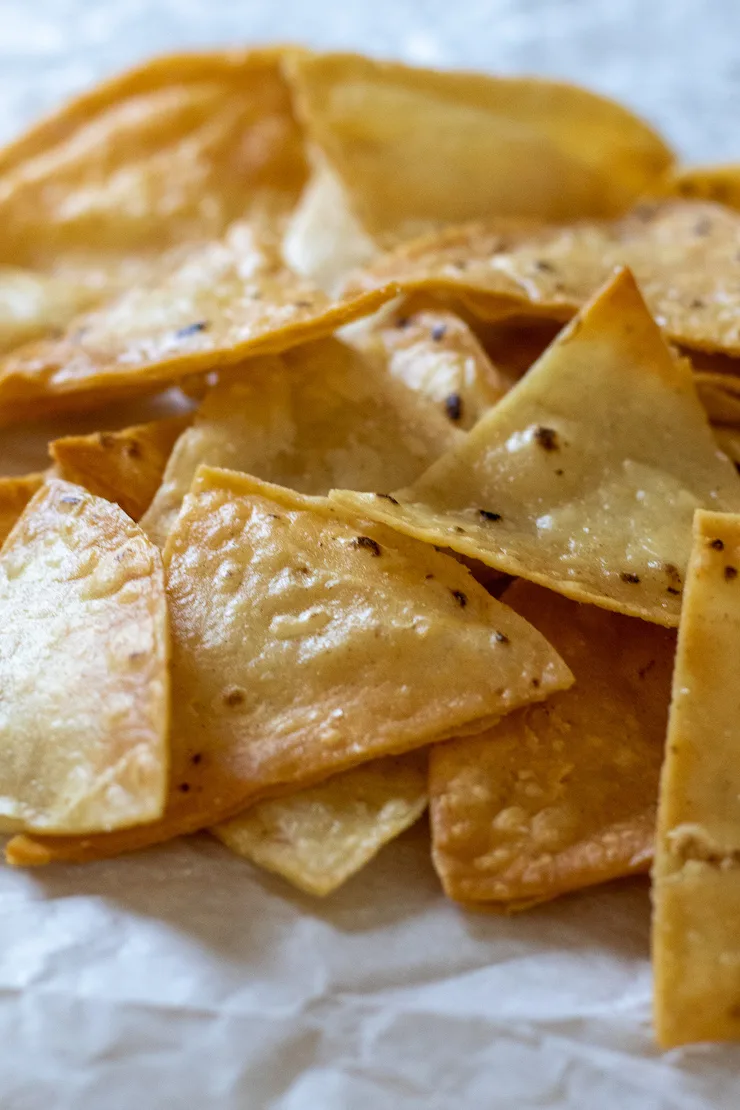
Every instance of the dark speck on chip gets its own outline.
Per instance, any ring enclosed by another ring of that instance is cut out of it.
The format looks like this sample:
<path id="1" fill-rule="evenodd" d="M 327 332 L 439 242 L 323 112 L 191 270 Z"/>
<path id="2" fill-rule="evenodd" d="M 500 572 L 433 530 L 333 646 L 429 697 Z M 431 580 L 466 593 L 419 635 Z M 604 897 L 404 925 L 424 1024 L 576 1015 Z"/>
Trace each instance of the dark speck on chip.
<path id="1" fill-rule="evenodd" d="M 554 429 L 542 426 L 538 426 L 535 430 L 534 437 L 539 446 L 548 451 L 553 451 L 558 450 L 560 445 L 557 433 Z"/>
<path id="2" fill-rule="evenodd" d="M 459 590 L 452 590 L 451 592 L 453 597 L 457 602 L 461 608 L 465 608 L 467 604 L 467 595 L 463 591 Z"/>
<path id="3" fill-rule="evenodd" d="M 431 336 L 434 341 L 438 342 L 445 338 L 447 330 L 446 324 L 436 324 L 431 331 Z"/>
<path id="4" fill-rule="evenodd" d="M 729 565 L 724 568 L 724 577 L 726 581 L 731 581 L 737 578 L 738 574 L 738 570 L 733 566 Z"/>
<path id="5" fill-rule="evenodd" d="M 70 495 L 66 495 L 60 498 L 62 504 L 76 505 L 80 504 L 81 498 Z"/>
<path id="6" fill-rule="evenodd" d="M 445 400 L 445 411 L 450 420 L 457 421 L 461 419 L 463 411 L 463 404 L 461 396 L 457 393 L 452 393 L 447 396 Z"/>
<path id="7" fill-rule="evenodd" d="M 483 509 L 479 509 L 479 515 L 483 520 L 491 522 L 498 522 L 502 520 L 502 517 L 500 513 L 495 512 Z"/>
<path id="8" fill-rule="evenodd" d="M 510 639 L 506 634 L 496 630 L 494 637 L 495 641 L 502 644 L 506 644 L 510 643 Z"/>
<path id="9" fill-rule="evenodd" d="M 375 557 L 379 557 L 381 554 L 382 548 L 376 541 L 369 537 L 361 535 L 352 541 L 352 546 L 367 550 Z"/>
<path id="10" fill-rule="evenodd" d="M 388 501 L 392 504 L 397 506 L 399 504 L 398 500 L 391 495 L 387 493 L 376 493 L 375 496 Z"/>
<path id="11" fill-rule="evenodd" d="M 620 575 L 621 580 L 626 583 L 631 584 L 639 584 L 640 578 L 638 575 L 631 572 L 622 572 Z"/>
<path id="12" fill-rule="evenodd" d="M 204 331 L 208 329 L 209 325 L 207 321 L 201 320 L 185 326 L 176 331 L 175 336 L 178 339 L 183 339 Z"/>

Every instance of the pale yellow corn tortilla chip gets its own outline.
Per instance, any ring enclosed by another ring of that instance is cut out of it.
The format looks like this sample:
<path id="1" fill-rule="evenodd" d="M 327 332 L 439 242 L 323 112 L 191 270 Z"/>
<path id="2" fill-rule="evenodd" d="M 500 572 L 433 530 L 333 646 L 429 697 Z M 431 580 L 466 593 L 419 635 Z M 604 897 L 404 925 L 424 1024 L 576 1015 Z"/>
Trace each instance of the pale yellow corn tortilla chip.
<path id="1" fill-rule="evenodd" d="M 434 746 L 430 754 L 430 790 L 434 863 L 448 895 L 462 902 L 493 902 L 505 909 L 546 900 L 568 891 L 648 869 L 652 857 L 658 784 L 668 712 L 676 633 L 589 605 L 582 605 L 521 580 L 505 591 L 504 601 L 542 632 L 574 672 L 575 684 L 537 707 L 529 707 L 509 715 L 487 733 Z"/>
<path id="2" fill-rule="evenodd" d="M 29 475 L 0 477 L 0 544 L 2 544 L 30 500 L 44 483 L 46 476 L 42 473 L 33 473 Z"/>
<path id="3" fill-rule="evenodd" d="M 337 512 L 324 498 L 311 498 L 234 472 L 201 467 L 165 549 L 172 644 L 172 763 L 170 795 L 164 819 L 150 826 L 106 837 L 63 839 L 15 838 L 7 847 L 8 860 L 15 864 L 87 859 L 113 855 L 221 822 L 258 800 L 313 784 L 362 763 L 485 727 L 491 720 L 569 685 L 572 675 L 543 637 L 516 614 L 490 596 L 457 561 L 387 529 Z"/>
<path id="4" fill-rule="evenodd" d="M 679 635 L 664 768 L 661 779 L 653 886 L 653 955 L 655 979 L 655 1018 L 658 1041 L 666 1048 L 694 1041 L 740 1039 L 740 931 L 740 870 L 740 687 L 737 681 L 737 660 L 740 647 L 740 516 L 700 511 L 695 518 L 694 537 Z"/>
<path id="5" fill-rule="evenodd" d="M 623 210 L 673 163 L 673 155 L 654 131 L 621 106 L 582 89 L 545 79 L 494 77 L 482 74 L 426 70 L 349 54 L 299 55 L 286 59 L 286 70 L 297 94 L 297 107 L 310 136 L 344 186 L 350 207 L 372 238 L 396 237 L 427 224 L 456 222 L 498 214 L 530 215 L 546 219 L 566 219 L 584 215 L 603 215 Z"/>
<path id="6" fill-rule="evenodd" d="M 398 282 L 405 291 L 422 290 L 461 302 L 483 318 L 496 319 L 523 313 L 567 320 L 608 278 L 616 266 L 626 265 L 633 271 L 650 309 L 666 335 L 687 348 L 740 354 L 740 285 L 737 280 L 740 245 L 740 213 L 703 201 L 667 200 L 642 204 L 621 220 L 579 223 L 529 234 L 508 230 L 495 221 L 490 226 L 473 225 L 421 239 L 384 256 L 348 280 L 347 289 L 358 291 Z"/>
<path id="7" fill-rule="evenodd" d="M 428 542 L 446 546 L 507 573 L 521 576 L 571 597 L 668 626 L 678 625 L 682 581 L 690 550 L 692 517 L 695 507 L 740 508 L 740 480 L 730 461 L 718 451 L 693 385 L 690 366 L 673 356 L 648 312 L 629 271 L 621 271 L 559 337 L 519 384 L 469 432 L 465 442 L 438 460 L 421 479 L 389 500 L 356 493 L 333 491 L 335 501 Z"/>
<path id="8" fill-rule="evenodd" d="M 281 73 L 282 49 L 168 56 L 155 59 L 80 96 L 0 152 L 0 287 L 4 308 L 0 316 L 0 350 L 47 332 L 114 292 L 156 275 L 166 252 L 218 238 L 232 221 L 254 213 L 279 228 L 299 198 L 307 176 L 302 133 L 293 116 L 291 98 Z"/>
<path id="9" fill-rule="evenodd" d="M 233 224 L 224 237 L 195 250 L 158 282 L 130 289 L 119 298 L 71 322 L 64 337 L 31 343 L 0 359 L 0 423 L 29 418 L 71 404 L 78 408 L 100 405 L 111 397 L 168 385 L 185 376 L 232 365 L 251 355 L 277 352 L 333 331 L 339 326 L 378 308 L 391 295 L 392 289 L 332 301 L 308 281 L 296 276 L 281 262 L 276 246 L 262 229 L 245 222 Z"/>
<path id="10" fill-rule="evenodd" d="M 298 346 L 280 356 L 255 360 L 223 376 L 205 398 L 191 428 L 184 432 L 173 449 L 161 486 L 141 523 L 152 539 L 162 547 L 199 465 L 204 463 L 244 471 L 271 482 L 311 494 L 325 494 L 337 483 L 353 489 L 388 491 L 419 476 L 437 458 L 462 438 L 441 408 L 431 405 L 349 344 L 332 338 Z"/>
<path id="11" fill-rule="evenodd" d="M 424 749 L 367 763 L 296 794 L 259 803 L 237 817 L 211 830 L 227 847 L 261 867 L 280 875 L 295 886 L 309 894 L 324 896 L 334 891 L 367 864 L 385 844 L 399 835 L 419 818 L 427 806 L 428 754 Z"/>
<path id="12" fill-rule="evenodd" d="M 176 441 L 193 420 L 189 413 L 115 431 L 99 432 L 78 436 L 67 436 L 50 442 L 49 451 L 60 477 L 83 486 L 96 495 L 118 503 L 133 520 L 138 521 L 148 508 L 160 485 L 169 456 Z"/>
<path id="13" fill-rule="evenodd" d="M 421 396 L 426 398 L 457 427 L 467 430 L 509 390 L 512 380 L 497 370 L 467 325 L 453 313 L 441 310 L 408 312 L 403 304 L 381 312 L 348 328 L 348 341 Z"/>
<path id="14" fill-rule="evenodd" d="M 162 815 L 167 791 L 169 704 L 168 637 L 163 568 L 159 552 L 121 509 L 68 482 L 50 478 L 34 497 L 8 537 L 0 555 L 0 748 L 0 829 L 83 834 L 123 828 L 154 820 Z"/>

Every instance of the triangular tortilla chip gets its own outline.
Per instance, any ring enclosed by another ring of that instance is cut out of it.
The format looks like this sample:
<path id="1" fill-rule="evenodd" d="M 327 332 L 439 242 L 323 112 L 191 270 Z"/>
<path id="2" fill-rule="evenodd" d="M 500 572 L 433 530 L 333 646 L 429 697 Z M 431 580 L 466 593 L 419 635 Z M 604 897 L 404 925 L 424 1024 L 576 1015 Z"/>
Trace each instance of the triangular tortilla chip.
<path id="1" fill-rule="evenodd" d="M 740 247 L 740 214 L 709 202 L 670 200 L 642 204 L 622 220 L 611 222 L 585 222 L 526 235 L 496 223 L 455 229 L 417 241 L 388 254 L 348 281 L 347 290 L 359 291 L 398 282 L 406 292 L 420 290 L 461 301 L 473 312 L 491 320 L 524 313 L 565 321 L 592 296 L 616 266 L 627 265 L 634 273 L 652 313 L 668 337 L 692 349 L 740 354 L 740 286 L 737 281 L 737 258 Z"/>
<path id="2" fill-rule="evenodd" d="M 512 387 L 511 379 L 499 373 L 467 325 L 455 314 L 441 310 L 408 312 L 403 304 L 390 312 L 384 311 L 347 329 L 348 340 L 399 380 L 434 404 L 435 408 L 457 427 L 467 430 Z"/>
<path id="3" fill-rule="evenodd" d="M 658 784 L 669 704 L 675 642 L 673 632 L 588 605 L 582 605 L 520 580 L 504 593 L 504 600 L 542 632 L 574 672 L 575 685 L 540 705 L 512 713 L 487 733 L 434 746 L 430 754 L 430 787 L 434 862 L 448 895 L 463 902 L 492 902 L 509 909 L 545 900 L 565 892 L 648 869 L 652 857 Z"/>
<path id="4" fill-rule="evenodd" d="M 737 661 L 740 650 L 740 516 L 699 511 L 695 518 L 693 547 L 680 626 L 664 768 L 661 780 L 653 893 L 653 953 L 655 977 L 655 1017 L 658 1040 L 665 1048 L 701 1040 L 740 1040 L 740 929 L 740 687 L 737 681 Z"/>
<path id="5" fill-rule="evenodd" d="M 123 828 L 159 818 L 164 807 L 167 783 L 167 736 L 169 719 L 168 638 L 163 569 L 160 554 L 119 507 L 95 497 L 76 485 L 51 478 L 32 500 L 5 543 L 0 560 L 0 827 L 5 831 L 21 829 L 75 834 Z"/>
<path id="6" fill-rule="evenodd" d="M 161 482 L 165 467 L 175 442 L 192 421 L 190 413 L 111 432 L 98 432 L 87 435 L 63 437 L 50 443 L 49 450 L 60 477 L 83 486 L 96 495 L 118 503 L 133 520 L 138 521 L 149 506 Z"/>
<path id="7" fill-rule="evenodd" d="M 141 524 L 152 539 L 162 546 L 201 463 L 245 471 L 265 480 L 311 494 L 325 494 L 336 484 L 363 490 L 388 491 L 419 476 L 438 457 L 462 438 L 446 415 L 372 363 L 351 346 L 332 338 L 297 347 L 281 356 L 257 360 L 222 377 L 205 398 L 192 427 L 181 436 L 172 452 L 161 486 Z"/>
<path id="8" fill-rule="evenodd" d="M 118 291 L 155 275 L 166 252 L 218 238 L 232 221 L 255 213 L 279 228 L 296 203 L 307 176 L 301 131 L 293 116 L 290 94 L 281 75 L 282 49 L 168 56 L 155 59 L 82 95 L 39 124 L 0 153 L 0 294 L 4 309 L 0 317 L 0 350 L 65 325 L 74 315 Z"/>
<path id="9" fill-rule="evenodd" d="M 279 874 L 306 893 L 324 896 L 334 891 L 367 864 L 386 843 L 398 836 L 421 816 L 428 803 L 428 758 L 426 750 L 364 764 L 296 794 L 259 803 L 241 815 L 211 830 L 228 848 L 269 871 Z"/>
<path id="10" fill-rule="evenodd" d="M 356 493 L 332 492 L 335 501 L 428 542 L 446 546 L 510 574 L 521 576 L 571 597 L 668 626 L 678 625 L 683 575 L 689 556 L 693 510 L 704 505 L 740 510 L 740 478 L 717 448 L 693 387 L 690 367 L 673 356 L 648 312 L 630 273 L 623 270 L 559 337 L 524 378 L 468 435 L 464 443 L 439 459 L 421 479 L 389 500 Z"/>
<path id="11" fill-rule="evenodd" d="M 237 363 L 249 355 L 274 353 L 331 332 L 341 325 L 375 310 L 393 294 L 392 289 L 331 301 L 315 287 L 286 268 L 273 241 L 256 227 L 244 222 L 232 225 L 224 238 L 193 251 L 159 282 L 130 289 L 116 300 L 72 322 L 63 338 L 30 343 L 0 360 L 0 421 L 7 422 L 43 414 L 71 401 L 78 408 L 102 403 L 112 396 L 169 384 L 184 376 Z"/>
<path id="12" fill-rule="evenodd" d="M 457 561 L 383 527 L 343 515 L 322 498 L 311 498 L 232 472 L 202 467 L 165 549 L 172 644 L 172 765 L 170 797 L 163 820 L 146 828 L 102 838 L 11 841 L 6 852 L 12 864 L 85 859 L 116 854 L 221 822 L 262 798 L 308 786 L 361 763 L 485 727 L 493 719 L 569 685 L 571 673 L 539 633 L 485 591 Z"/>
<path id="13" fill-rule="evenodd" d="M 46 476 L 42 473 L 34 473 L 29 475 L 5 477 L 0 478 L 0 544 L 2 544 L 30 500 L 44 483 Z"/>
<path id="14" fill-rule="evenodd" d="M 346 189 L 349 205 L 372 238 L 397 237 L 429 223 L 449 223 L 501 213 L 559 220 L 622 211 L 669 167 L 674 157 L 654 131 L 621 106 L 582 89 L 552 81 L 422 69 L 348 54 L 303 54 L 286 59 L 286 69 L 297 93 L 297 106 L 310 136 Z"/>

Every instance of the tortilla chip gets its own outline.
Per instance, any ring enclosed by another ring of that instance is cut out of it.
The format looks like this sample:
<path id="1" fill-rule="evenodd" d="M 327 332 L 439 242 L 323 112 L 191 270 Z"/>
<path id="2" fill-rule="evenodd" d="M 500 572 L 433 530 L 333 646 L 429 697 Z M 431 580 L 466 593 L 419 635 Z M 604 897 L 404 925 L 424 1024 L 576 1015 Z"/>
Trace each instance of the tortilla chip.
<path id="1" fill-rule="evenodd" d="M 689 199 L 699 199 L 712 201 L 734 209 L 740 209 L 740 164 L 728 164 L 724 165 L 678 167 L 655 186 L 654 192 L 663 196 L 677 196 Z"/>
<path id="2" fill-rule="evenodd" d="M 161 558 L 157 550 L 119 508 L 70 483 L 50 478 L 34 497 L 6 541 L 0 557 L 0 686 L 2 690 L 2 758 L 0 762 L 0 826 L 3 831 L 30 830 L 76 834 L 123 828 L 156 819 L 162 814 L 166 796 L 169 701 L 167 616 Z"/>
<path id="3" fill-rule="evenodd" d="M 740 934 L 738 930 L 740 911 L 740 691 L 736 678 L 740 636 L 740 516 L 699 511 L 695 517 L 694 538 L 679 636 L 664 769 L 661 777 L 653 893 L 653 953 L 655 976 L 655 1018 L 658 1041 L 665 1047 L 703 1040 L 740 1040 Z"/>
<path id="4" fill-rule="evenodd" d="M 375 310 L 392 295 L 393 289 L 331 301 L 311 284 L 291 273 L 280 261 L 276 246 L 257 228 L 243 223 L 232 225 L 225 237 L 193 252 L 159 283 L 130 289 L 118 299 L 72 322 L 64 338 L 31 343 L 0 360 L 0 421 L 11 422 L 52 411 L 71 401 L 77 408 L 98 405 L 116 395 L 165 386 L 184 376 L 234 364 L 251 355 L 277 352 L 328 333 L 343 324 Z"/>
<path id="5" fill-rule="evenodd" d="M 423 290 L 461 302 L 483 318 L 496 320 L 524 312 L 566 321 L 610 276 L 615 266 L 627 265 L 634 273 L 650 309 L 666 335 L 687 348 L 740 354 L 740 287 L 737 281 L 737 257 L 740 250 L 740 214 L 709 202 L 669 200 L 641 205 L 622 220 L 611 222 L 585 222 L 526 235 L 498 223 L 468 226 L 421 239 L 385 256 L 346 283 L 349 290 L 366 290 L 398 282 L 405 291 Z"/>
<path id="6" fill-rule="evenodd" d="M 102 838 L 47 839 L 15 838 L 7 847 L 8 860 L 16 864 L 89 859 L 117 854 L 219 823 L 263 798 L 309 786 L 366 761 L 397 754 L 468 731 L 482 729 L 500 716 L 570 684 L 570 672 L 538 632 L 486 592 L 458 562 L 385 528 L 342 514 L 322 498 L 311 498 L 232 472 L 202 467 L 164 550 L 173 646 L 172 677 L 173 701 L 171 790 L 164 819 L 148 827 Z"/>
<path id="7" fill-rule="evenodd" d="M 42 473 L 35 473 L 16 477 L 0 477 L 0 544 L 2 544 L 30 500 L 45 482 L 46 475 Z"/>
<path id="8" fill-rule="evenodd" d="M 561 335 L 520 383 L 476 425 L 463 443 L 438 460 L 422 478 L 390 499 L 333 490 L 336 502 L 425 541 L 449 547 L 507 573 L 521 576 L 572 598 L 669 626 L 678 625 L 682 579 L 689 553 L 693 510 L 704 505 L 740 510 L 740 479 L 729 461 L 718 450 L 695 393 L 689 365 L 674 358 L 650 316 L 629 271 L 621 271 Z"/>
<path id="9" fill-rule="evenodd" d="M 133 520 L 138 521 L 149 506 L 161 482 L 167 461 L 178 437 L 193 421 L 190 413 L 111 432 L 98 432 L 81 436 L 69 436 L 53 441 L 48 448 L 61 477 L 83 486 L 96 495 L 118 503 Z"/>
<path id="10" fill-rule="evenodd" d="M 385 311 L 351 328 L 350 341 L 393 376 L 433 403 L 436 409 L 457 427 L 467 430 L 512 387 L 511 379 L 498 372 L 466 324 L 453 313 L 437 310 L 408 313 L 404 306 L 389 312 Z"/>
<path id="11" fill-rule="evenodd" d="M 310 136 L 345 188 L 349 206 L 372 239 L 397 238 L 432 223 L 452 223 L 496 214 L 533 216 L 546 220 L 615 213 L 623 210 L 672 164 L 673 155 L 656 133 L 621 106 L 579 88 L 552 81 L 426 70 L 349 54 L 302 54 L 287 59 L 286 68 L 296 93 L 297 107 Z"/>
<path id="12" fill-rule="evenodd" d="M 736 426 L 740 425 L 740 397 L 734 389 L 728 388 L 728 383 L 725 375 L 700 372 L 694 374 L 694 384 L 699 398 L 712 424 Z"/>
<path id="13" fill-rule="evenodd" d="M 367 264 L 378 252 L 378 248 L 366 233 L 348 206 L 345 193 L 337 177 L 326 164 L 318 164 L 315 169 L 287 226 L 282 245 L 283 255 L 287 263 L 295 272 L 307 277 L 331 295 L 338 293 L 344 279 L 354 268 Z"/>
<path id="14" fill-rule="evenodd" d="M 218 238 L 234 220 L 256 215 L 279 228 L 297 202 L 308 174 L 301 131 L 293 116 L 290 93 L 280 72 L 284 49 L 169 56 L 152 61 L 86 93 L 32 129 L 0 153 L 0 253 L 0 290 L 13 295 L 0 317 L 0 350 L 64 325 L 77 313 L 127 287 L 155 276 L 166 252 Z"/>
<path id="15" fill-rule="evenodd" d="M 309 894 L 324 896 L 334 891 L 367 864 L 383 846 L 417 821 L 427 806 L 428 755 L 425 750 L 365 764 L 296 794 L 259 803 L 241 815 L 210 830 L 231 850 L 267 870 L 280 875 L 295 886 Z"/>
<path id="16" fill-rule="evenodd" d="M 334 338 L 299 346 L 279 357 L 261 359 L 222 377 L 205 398 L 192 427 L 181 436 L 172 452 L 161 486 L 141 524 L 150 537 L 162 547 L 200 463 L 246 471 L 265 480 L 311 494 L 325 494 L 336 484 L 363 490 L 387 491 L 418 477 L 439 456 L 462 438 L 446 415 L 387 374 L 383 367 L 369 363 L 356 349 Z"/>
<path id="17" fill-rule="evenodd" d="M 505 592 L 503 600 L 542 632 L 574 672 L 575 685 L 537 707 L 528 707 L 510 715 L 487 733 L 434 746 L 429 756 L 433 860 L 448 896 L 464 902 L 493 902 L 505 909 L 541 902 L 568 891 L 648 869 L 652 856 L 659 777 L 668 712 L 676 634 L 621 615 L 572 601 L 520 580 Z"/>
<path id="18" fill-rule="evenodd" d="M 712 429 L 714 437 L 720 448 L 723 452 L 735 465 L 736 469 L 740 471 L 740 429 L 713 425 Z"/>

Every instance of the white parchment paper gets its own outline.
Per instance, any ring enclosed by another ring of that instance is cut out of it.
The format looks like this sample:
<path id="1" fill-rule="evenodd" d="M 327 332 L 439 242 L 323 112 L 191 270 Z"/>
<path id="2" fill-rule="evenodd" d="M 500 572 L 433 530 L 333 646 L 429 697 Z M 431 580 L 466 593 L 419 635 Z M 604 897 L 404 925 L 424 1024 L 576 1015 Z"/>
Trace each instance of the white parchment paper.
<path id="1" fill-rule="evenodd" d="M 649 895 L 646 881 L 632 881 L 578 895 L 513 919 L 463 913 L 443 899 L 429 861 L 427 831 L 423 823 L 381 853 L 376 862 L 325 903 L 308 898 L 230 855 L 206 835 L 105 864 L 25 873 L 0 868 L 0 1107 L 4 1110 L 380 1110 L 733 1110 L 740 1105 L 740 1047 L 704 1047 L 661 1055 L 653 1046 L 650 1032 Z M 698 160 L 740 159 L 740 4 L 732 0 L 325 0 L 0 0 L 0 136 L 5 138 L 64 96 L 150 53 L 187 46 L 281 39 L 395 55 L 426 63 L 567 76 L 620 97 L 663 128 L 685 156 Z M 33 435 L 25 430 L 0 433 L 0 472 L 22 472 L 40 464 L 49 427 Z"/>

